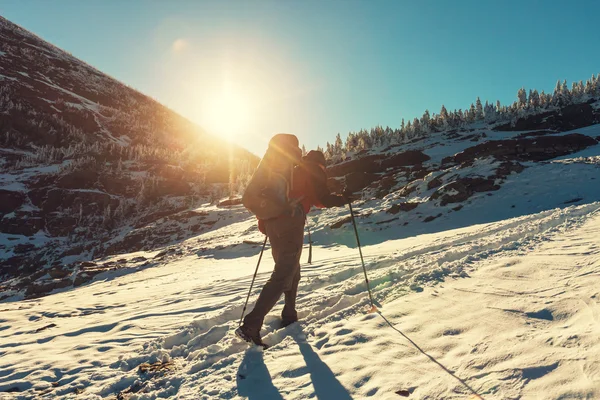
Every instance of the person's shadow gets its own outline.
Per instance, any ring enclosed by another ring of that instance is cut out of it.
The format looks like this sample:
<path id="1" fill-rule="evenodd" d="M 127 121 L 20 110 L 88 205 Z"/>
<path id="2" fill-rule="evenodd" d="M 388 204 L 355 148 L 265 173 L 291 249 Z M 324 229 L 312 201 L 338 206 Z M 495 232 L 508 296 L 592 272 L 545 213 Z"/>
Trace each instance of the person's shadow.
<path id="1" fill-rule="evenodd" d="M 247 351 L 238 370 L 237 379 L 238 394 L 252 400 L 284 400 L 279 391 L 273 384 L 271 376 L 264 362 L 263 353 L 258 350 L 252 349 Z M 324 363 L 306 340 L 304 332 L 300 329 L 294 329 L 291 335 L 298 345 L 307 367 L 315 393 L 316 398 L 322 400 L 352 400 L 351 395 L 337 379 L 329 367 Z"/>
<path id="2" fill-rule="evenodd" d="M 322 361 L 318 355 L 313 349 L 311 345 L 306 341 L 306 337 L 303 331 L 301 329 L 292 336 L 298 345 L 306 363 L 316 395 L 317 399 L 326 400 L 332 399 L 341 400 L 352 400 L 351 395 L 338 380 L 327 364 Z"/>
<path id="3" fill-rule="evenodd" d="M 237 378 L 238 395 L 247 397 L 250 400 L 284 400 L 279 391 L 273 384 L 271 376 L 264 362 L 263 352 L 257 349 L 249 349 L 245 354 L 241 364 L 238 369 Z"/>

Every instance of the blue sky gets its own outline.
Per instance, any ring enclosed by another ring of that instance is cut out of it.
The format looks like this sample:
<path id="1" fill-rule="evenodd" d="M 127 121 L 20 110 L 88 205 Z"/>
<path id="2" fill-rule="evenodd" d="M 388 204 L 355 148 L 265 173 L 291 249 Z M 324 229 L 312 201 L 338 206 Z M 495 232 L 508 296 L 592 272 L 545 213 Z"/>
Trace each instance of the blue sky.
<path id="1" fill-rule="evenodd" d="M 551 92 L 557 79 L 584 80 L 600 72 L 598 17 L 600 13 L 600 1 L 470 1 L 337 0 L 319 1 L 199 1 L 101 0 L 71 1 L 0 0 L 0 14 L 118 79 L 151 96 L 218 135 L 227 137 L 261 155 L 270 136 L 277 132 L 294 132 L 309 149 L 333 140 L 338 131 L 342 134 L 378 125 L 398 127 L 401 120 L 421 116 L 425 108 L 437 113 L 443 103 L 449 109 L 468 107 L 477 98 L 512 103 L 520 86 Z"/>

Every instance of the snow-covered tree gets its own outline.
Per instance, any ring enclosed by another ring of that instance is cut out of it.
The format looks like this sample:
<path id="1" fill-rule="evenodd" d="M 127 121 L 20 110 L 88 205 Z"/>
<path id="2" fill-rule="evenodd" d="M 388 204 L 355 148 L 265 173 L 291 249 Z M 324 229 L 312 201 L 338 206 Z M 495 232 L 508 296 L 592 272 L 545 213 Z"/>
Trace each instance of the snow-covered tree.
<path id="1" fill-rule="evenodd" d="M 477 97 L 475 107 L 475 120 L 482 120 L 484 116 L 482 103 L 479 97 Z"/>
<path id="2" fill-rule="evenodd" d="M 518 105 L 519 109 L 525 109 L 527 106 L 527 94 L 526 90 L 522 87 L 523 88 L 520 88 L 517 94 L 518 101 Z"/>

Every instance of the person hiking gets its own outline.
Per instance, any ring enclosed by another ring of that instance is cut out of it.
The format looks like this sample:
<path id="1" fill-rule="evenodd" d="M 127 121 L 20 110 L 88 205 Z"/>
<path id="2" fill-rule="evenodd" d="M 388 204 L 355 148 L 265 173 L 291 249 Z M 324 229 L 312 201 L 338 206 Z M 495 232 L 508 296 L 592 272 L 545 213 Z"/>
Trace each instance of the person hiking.
<path id="1" fill-rule="evenodd" d="M 304 231 L 305 217 L 312 206 L 322 207 L 333 207 L 345 205 L 349 200 L 343 196 L 331 194 L 327 186 L 326 161 L 322 151 L 311 151 L 296 164 L 289 175 L 290 182 L 288 194 L 288 208 L 278 216 L 264 219 L 257 215 L 260 231 L 267 235 L 271 244 L 272 255 L 275 262 L 273 273 L 264 286 L 253 309 L 243 320 L 243 324 L 236 330 L 236 334 L 245 341 L 264 346 L 260 335 L 260 331 L 265 317 L 279 300 L 282 294 L 285 296 L 285 303 L 281 316 L 281 326 L 285 327 L 299 320 L 295 305 L 300 275 L 300 257 L 302 252 Z"/>

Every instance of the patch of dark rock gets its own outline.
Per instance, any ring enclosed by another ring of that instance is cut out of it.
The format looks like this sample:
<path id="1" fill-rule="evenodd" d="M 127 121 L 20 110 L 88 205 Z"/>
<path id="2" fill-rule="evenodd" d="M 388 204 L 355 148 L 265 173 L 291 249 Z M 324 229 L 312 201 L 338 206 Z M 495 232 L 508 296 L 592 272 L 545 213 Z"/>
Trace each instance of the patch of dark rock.
<path id="1" fill-rule="evenodd" d="M 403 152 L 384 159 L 381 163 L 381 165 L 384 169 L 391 168 L 401 167 L 406 166 L 411 166 L 418 165 L 430 160 L 431 158 L 427 155 L 421 151 L 415 150 L 411 150 L 409 151 Z"/>
<path id="2" fill-rule="evenodd" d="M 533 138 L 512 139 L 486 142 L 466 149 L 453 157 L 455 163 L 461 163 L 471 160 L 492 156 L 501 160 L 534 161 L 543 161 L 582 150 L 590 146 L 597 144 L 596 140 L 588 136 L 575 133 L 562 136 L 548 136 Z"/>
<path id="3" fill-rule="evenodd" d="M 458 211 L 462 209 L 463 207 L 463 205 L 459 205 L 451 209 L 454 211 Z"/>
<path id="4" fill-rule="evenodd" d="M 347 174 L 345 179 L 346 189 L 349 192 L 354 193 L 363 189 L 370 185 L 375 181 L 380 180 L 381 176 L 373 173 L 365 172 L 352 172 Z"/>
<path id="5" fill-rule="evenodd" d="M 419 203 L 417 202 L 402 202 L 404 203 L 400 203 L 392 205 L 386 212 L 390 214 L 394 214 L 394 215 L 401 211 L 407 212 L 417 208 L 417 207 Z"/>
<path id="6" fill-rule="evenodd" d="M 65 266 L 53 266 L 47 271 L 51 278 L 56 279 L 61 279 L 65 278 L 70 275 L 71 275 L 71 270 Z"/>
<path id="7" fill-rule="evenodd" d="M 424 219 L 423 222 L 430 222 L 436 219 L 441 216 L 443 215 L 441 213 L 435 216 L 429 216 Z"/>
<path id="8" fill-rule="evenodd" d="M 18 209 L 25 204 L 26 200 L 26 196 L 21 192 L 11 191 L 0 189 L 0 214 L 5 214 L 10 213 Z"/>
<path id="9" fill-rule="evenodd" d="M 64 279 L 60 280 L 44 281 L 42 282 L 29 284 L 26 290 L 25 295 L 28 299 L 33 298 L 40 297 L 56 289 L 64 288 L 71 285 L 73 282 L 69 279 Z"/>
<path id="10" fill-rule="evenodd" d="M 226 207 L 240 205 L 242 204 L 242 198 L 240 197 L 238 198 L 233 198 L 221 201 L 218 204 L 219 207 Z"/>
<path id="11" fill-rule="evenodd" d="M 440 205 L 444 206 L 449 203 L 458 203 L 467 200 L 473 193 L 465 184 L 460 181 L 454 181 L 441 187 L 434 192 L 431 196 L 431 200 L 436 200 L 440 199 Z"/>
<path id="12" fill-rule="evenodd" d="M 13 252 L 16 254 L 23 254 L 28 253 L 36 249 L 36 245 L 29 243 L 25 243 L 27 244 L 19 244 L 15 246 L 14 245 Z"/>
<path id="13" fill-rule="evenodd" d="M 94 262 L 88 261 L 84 261 L 79 264 L 79 265 L 81 269 L 86 269 L 93 268 L 97 267 L 97 264 Z"/>
<path id="14" fill-rule="evenodd" d="M 416 190 L 416 185 L 412 184 L 409 184 L 405 186 L 398 191 L 398 195 L 402 197 L 407 197 L 413 192 Z"/>
<path id="15" fill-rule="evenodd" d="M 150 373 L 155 373 L 161 371 L 174 369 L 175 367 L 174 363 L 170 361 L 165 362 L 157 362 L 152 364 L 146 363 L 140 364 L 138 367 L 138 372 L 143 374 Z"/>
<path id="16" fill-rule="evenodd" d="M 142 256 L 138 256 L 134 258 L 131 261 L 131 262 L 136 263 L 147 261 L 148 260 L 144 257 Z"/>
<path id="17" fill-rule="evenodd" d="M 44 221 L 40 212 L 36 211 L 15 211 L 10 218 L 6 216 L 1 220 L 0 227 L 0 231 L 3 233 L 21 235 L 29 237 L 35 235 L 36 233 L 44 228 Z"/>
<path id="18" fill-rule="evenodd" d="M 344 218 L 339 220 L 331 225 L 330 226 L 331 229 L 336 229 L 341 228 L 344 224 L 351 223 L 352 220 L 350 216 Z"/>
<path id="19" fill-rule="evenodd" d="M 570 200 L 564 202 L 563 204 L 570 204 L 574 203 L 579 202 L 584 199 L 580 197 L 576 197 L 578 198 L 574 198 Z"/>
<path id="20" fill-rule="evenodd" d="M 43 327 L 36 329 L 35 333 L 38 333 L 47 329 L 49 329 L 57 326 L 56 324 L 52 323 Z"/>
<path id="21" fill-rule="evenodd" d="M 553 321 L 554 317 L 550 310 L 546 309 L 542 309 L 542 310 L 535 312 L 529 312 L 525 313 L 526 316 L 532 318 L 540 319 L 544 320 Z"/>
<path id="22" fill-rule="evenodd" d="M 519 138 L 536 137 L 557 133 L 556 131 L 550 130 L 536 130 L 538 131 L 529 132 L 525 132 L 520 134 L 515 137 Z"/>
<path id="23" fill-rule="evenodd" d="M 386 224 L 397 220 L 400 218 L 397 217 L 395 218 L 394 218 L 382 221 L 376 222 L 376 225 Z"/>
<path id="24" fill-rule="evenodd" d="M 78 219 L 74 217 L 66 215 L 62 213 L 54 212 L 46 216 L 45 221 L 45 225 L 46 229 L 50 235 L 57 237 L 62 236 L 68 236 L 78 225 Z"/>
<path id="25" fill-rule="evenodd" d="M 526 168 L 522 164 L 512 161 L 503 161 L 500 165 L 496 170 L 496 176 L 499 177 L 504 178 L 514 173 L 520 173 Z"/>
<path id="26" fill-rule="evenodd" d="M 61 176 L 56 182 L 57 187 L 65 189 L 91 189 L 96 188 L 99 175 L 97 171 L 89 169 L 78 170 L 72 171 Z"/>

